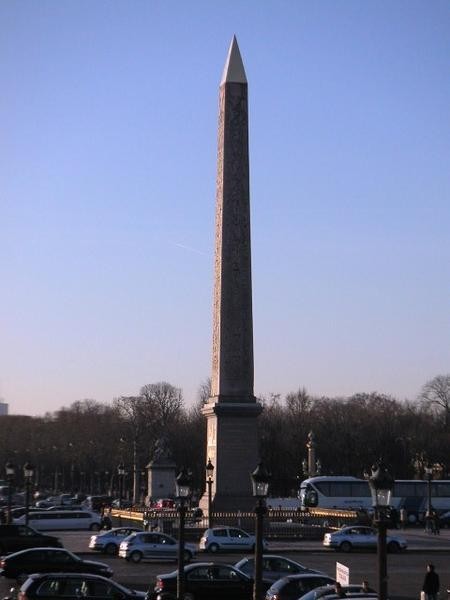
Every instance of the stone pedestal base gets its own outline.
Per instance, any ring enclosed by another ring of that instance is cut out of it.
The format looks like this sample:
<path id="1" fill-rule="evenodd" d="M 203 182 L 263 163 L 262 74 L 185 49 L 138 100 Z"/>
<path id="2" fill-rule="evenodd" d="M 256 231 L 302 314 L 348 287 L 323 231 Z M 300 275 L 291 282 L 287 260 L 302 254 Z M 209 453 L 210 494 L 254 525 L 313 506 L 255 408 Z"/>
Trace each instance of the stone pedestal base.
<path id="1" fill-rule="evenodd" d="M 231 401 L 223 402 L 212 399 L 205 406 L 202 411 L 207 420 L 207 457 L 214 466 L 212 493 L 212 506 L 214 512 L 223 511 L 251 510 L 255 504 L 255 500 L 252 494 L 251 475 L 259 462 L 257 424 L 257 418 L 262 410 L 262 406 L 255 401 L 245 402 Z M 201 499 L 200 504 L 201 509 L 207 512 L 208 504 L 208 493 L 206 492 Z"/>

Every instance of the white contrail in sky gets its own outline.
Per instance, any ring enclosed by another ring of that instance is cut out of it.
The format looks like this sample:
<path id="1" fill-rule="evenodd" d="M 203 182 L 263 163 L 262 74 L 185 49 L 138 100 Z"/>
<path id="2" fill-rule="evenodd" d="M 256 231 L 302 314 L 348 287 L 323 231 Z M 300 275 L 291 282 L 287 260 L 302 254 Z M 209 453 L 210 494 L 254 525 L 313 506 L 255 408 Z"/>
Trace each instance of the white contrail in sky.
<path id="1" fill-rule="evenodd" d="M 178 243 L 174 243 L 174 245 L 180 248 L 196 253 L 206 256 L 207 254 L 204 252 L 194 248 Z"/>

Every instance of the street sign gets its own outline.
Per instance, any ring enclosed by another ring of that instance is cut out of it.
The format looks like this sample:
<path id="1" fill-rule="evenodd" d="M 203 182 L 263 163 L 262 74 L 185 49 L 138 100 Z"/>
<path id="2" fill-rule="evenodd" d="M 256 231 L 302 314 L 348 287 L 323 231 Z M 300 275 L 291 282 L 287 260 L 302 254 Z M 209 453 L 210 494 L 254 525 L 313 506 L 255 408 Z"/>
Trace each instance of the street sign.
<path id="1" fill-rule="evenodd" d="M 336 581 L 342 585 L 349 585 L 350 579 L 350 572 L 348 567 L 338 562 L 336 562 Z"/>

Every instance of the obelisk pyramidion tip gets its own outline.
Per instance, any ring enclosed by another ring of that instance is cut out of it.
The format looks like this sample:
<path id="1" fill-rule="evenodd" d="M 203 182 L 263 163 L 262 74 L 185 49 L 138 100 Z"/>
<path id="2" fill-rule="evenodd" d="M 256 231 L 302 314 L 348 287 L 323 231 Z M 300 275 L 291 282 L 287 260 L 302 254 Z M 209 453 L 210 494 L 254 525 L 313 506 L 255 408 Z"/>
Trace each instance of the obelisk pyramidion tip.
<path id="1" fill-rule="evenodd" d="M 246 75 L 236 37 L 234 35 L 229 48 L 228 54 L 220 84 L 221 85 L 228 82 L 243 83 L 247 83 Z"/>

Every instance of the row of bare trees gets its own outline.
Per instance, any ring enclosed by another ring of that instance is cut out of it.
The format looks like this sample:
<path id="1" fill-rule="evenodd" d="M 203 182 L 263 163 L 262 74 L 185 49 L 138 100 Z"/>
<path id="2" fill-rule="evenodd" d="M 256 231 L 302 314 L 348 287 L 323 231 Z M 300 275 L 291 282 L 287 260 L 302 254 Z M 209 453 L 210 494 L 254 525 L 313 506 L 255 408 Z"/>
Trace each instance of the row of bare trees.
<path id="1" fill-rule="evenodd" d="M 176 464 L 190 466 L 198 492 L 204 489 L 205 441 L 205 420 L 201 413 L 203 402 L 209 397 L 209 381 L 200 386 L 198 403 L 192 407 L 185 407 L 181 390 L 166 382 L 144 385 L 137 396 L 119 396 L 109 405 L 90 400 L 83 400 L 42 417 L 0 416 L 0 466 L 10 460 L 20 467 L 29 459 L 36 465 L 36 486 L 49 490 L 82 491 L 96 494 L 118 489 L 117 465 L 123 462 L 127 470 L 126 488 L 130 497 L 136 500 L 142 495 L 146 482 L 145 467 L 152 459 L 159 442 L 163 438 Z M 421 395 L 414 401 L 402 401 L 379 393 L 359 394 L 344 398 L 312 397 L 303 388 L 289 394 L 284 398 L 276 395 L 260 399 L 265 408 L 259 420 L 260 453 L 272 474 L 272 495 L 289 495 L 297 492 L 299 478 L 303 478 L 302 461 L 306 455 L 306 442 L 309 431 L 314 432 L 323 474 L 349 474 L 359 476 L 379 457 L 386 458 L 397 478 L 421 477 L 424 464 L 431 462 L 439 467 L 442 477 L 449 477 L 450 435 L 450 375 L 436 377 L 424 385 Z M 17 476 L 17 485 L 21 485 L 20 470 Z"/>

